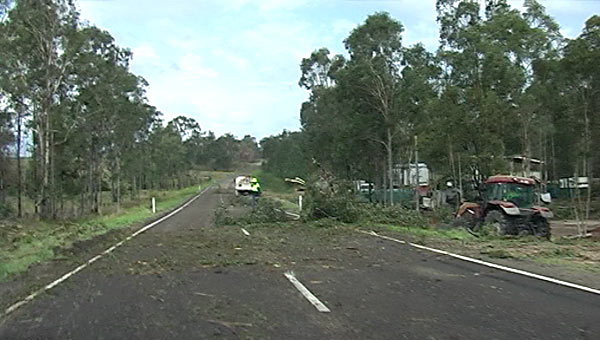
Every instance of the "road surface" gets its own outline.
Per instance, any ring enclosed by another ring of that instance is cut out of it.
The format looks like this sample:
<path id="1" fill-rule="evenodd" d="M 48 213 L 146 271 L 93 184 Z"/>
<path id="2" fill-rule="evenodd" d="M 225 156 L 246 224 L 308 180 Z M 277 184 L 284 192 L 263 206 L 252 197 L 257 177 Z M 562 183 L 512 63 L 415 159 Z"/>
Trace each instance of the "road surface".
<path id="1" fill-rule="evenodd" d="M 249 237 L 238 227 L 215 227 L 213 213 L 223 198 L 226 202 L 232 198 L 228 191 L 210 190 L 176 215 L 130 241 L 122 247 L 6 317 L 0 322 L 0 339 L 511 339 L 600 339 L 600 296 L 464 262 L 362 234 L 346 228 L 307 228 L 302 226 L 258 227 L 248 229 Z M 319 312 L 283 275 L 290 270 L 300 282 L 331 310 L 328 314 Z"/>

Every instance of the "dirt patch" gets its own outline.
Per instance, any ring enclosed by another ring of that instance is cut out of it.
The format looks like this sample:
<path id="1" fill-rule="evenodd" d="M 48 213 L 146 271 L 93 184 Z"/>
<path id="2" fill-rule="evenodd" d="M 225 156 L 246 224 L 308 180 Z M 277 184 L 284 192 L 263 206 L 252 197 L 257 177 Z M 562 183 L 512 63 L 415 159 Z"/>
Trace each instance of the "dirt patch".
<path id="1" fill-rule="evenodd" d="M 570 237 L 578 235 L 577 221 L 573 220 L 552 220 L 550 222 L 552 230 L 552 234 L 555 239 L 563 237 Z M 595 229 L 597 234 L 600 230 L 600 221 L 595 220 L 591 220 L 586 222 L 588 232 L 592 233 Z"/>

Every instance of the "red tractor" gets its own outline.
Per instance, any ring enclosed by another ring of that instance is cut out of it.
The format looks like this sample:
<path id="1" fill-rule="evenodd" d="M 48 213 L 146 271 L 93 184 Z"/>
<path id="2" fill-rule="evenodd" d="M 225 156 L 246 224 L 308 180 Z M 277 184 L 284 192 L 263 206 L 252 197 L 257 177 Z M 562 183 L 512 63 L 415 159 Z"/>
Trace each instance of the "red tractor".
<path id="1" fill-rule="evenodd" d="M 480 192 L 480 203 L 464 202 L 457 211 L 456 218 L 466 224 L 469 230 L 476 233 L 484 233 L 496 235 L 534 235 L 550 239 L 550 227 L 547 219 L 554 216 L 549 208 L 538 206 L 538 197 L 545 203 L 551 203 L 547 194 L 539 195 L 535 189 L 536 183 L 533 179 L 506 175 L 497 175 L 488 178 Z"/>

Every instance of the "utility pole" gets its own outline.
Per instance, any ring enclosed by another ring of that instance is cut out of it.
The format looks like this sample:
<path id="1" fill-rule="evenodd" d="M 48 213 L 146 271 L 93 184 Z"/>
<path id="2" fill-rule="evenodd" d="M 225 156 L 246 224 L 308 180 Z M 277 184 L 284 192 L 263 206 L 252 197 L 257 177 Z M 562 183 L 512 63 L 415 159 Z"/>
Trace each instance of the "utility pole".
<path id="1" fill-rule="evenodd" d="M 415 197 L 416 200 L 415 205 L 415 209 L 418 213 L 419 211 L 419 201 L 420 197 L 419 190 L 420 183 L 419 174 L 419 168 L 418 147 L 418 137 L 416 134 L 414 137 L 415 149 L 415 154 L 416 172 L 416 176 Z"/>

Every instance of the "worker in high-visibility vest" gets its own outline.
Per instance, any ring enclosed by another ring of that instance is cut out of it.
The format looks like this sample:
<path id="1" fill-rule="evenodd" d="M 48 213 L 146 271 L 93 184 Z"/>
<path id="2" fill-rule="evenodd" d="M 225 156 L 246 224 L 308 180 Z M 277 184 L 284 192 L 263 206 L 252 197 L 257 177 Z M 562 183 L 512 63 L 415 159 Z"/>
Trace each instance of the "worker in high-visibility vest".
<path id="1" fill-rule="evenodd" d="M 261 188 L 260 183 L 259 183 L 257 178 L 256 177 L 252 177 L 250 182 L 251 184 L 252 195 L 256 196 L 260 196 L 261 194 Z"/>

